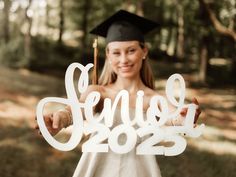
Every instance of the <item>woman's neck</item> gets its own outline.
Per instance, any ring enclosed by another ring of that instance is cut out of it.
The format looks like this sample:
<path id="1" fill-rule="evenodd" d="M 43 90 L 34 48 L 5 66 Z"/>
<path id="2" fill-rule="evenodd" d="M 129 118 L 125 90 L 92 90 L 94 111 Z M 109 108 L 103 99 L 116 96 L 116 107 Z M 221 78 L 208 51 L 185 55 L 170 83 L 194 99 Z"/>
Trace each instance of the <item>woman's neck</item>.
<path id="1" fill-rule="evenodd" d="M 146 87 L 145 86 L 141 80 L 140 78 L 135 79 L 131 79 L 121 78 L 118 77 L 114 84 L 114 88 L 118 91 L 122 90 L 126 90 L 130 93 L 128 94 L 136 94 L 138 90 L 142 90 Z"/>

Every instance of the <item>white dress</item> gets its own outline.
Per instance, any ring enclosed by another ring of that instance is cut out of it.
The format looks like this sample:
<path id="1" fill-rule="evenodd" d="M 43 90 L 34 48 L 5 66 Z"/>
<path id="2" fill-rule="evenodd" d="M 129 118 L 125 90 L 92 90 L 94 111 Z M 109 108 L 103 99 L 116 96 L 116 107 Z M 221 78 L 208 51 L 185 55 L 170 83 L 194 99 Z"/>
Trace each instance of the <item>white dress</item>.
<path id="1" fill-rule="evenodd" d="M 83 153 L 78 164 L 74 173 L 73 177 L 161 177 L 160 170 L 156 160 L 155 155 L 136 155 L 135 149 L 125 154 L 119 154 L 115 153 L 110 150 L 106 153 L 99 153 L 87 152 Z M 120 111 L 121 110 L 117 109 L 114 115 L 114 126 L 120 125 Z M 134 111 L 130 111 L 131 117 Z M 140 142 L 140 140 L 137 141 Z"/>

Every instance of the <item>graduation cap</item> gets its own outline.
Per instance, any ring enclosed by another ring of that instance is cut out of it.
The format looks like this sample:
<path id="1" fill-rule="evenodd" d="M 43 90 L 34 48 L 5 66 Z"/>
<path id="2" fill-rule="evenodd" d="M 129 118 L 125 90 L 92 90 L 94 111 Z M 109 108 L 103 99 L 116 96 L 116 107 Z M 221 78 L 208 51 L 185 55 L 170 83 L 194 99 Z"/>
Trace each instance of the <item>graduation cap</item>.
<path id="1" fill-rule="evenodd" d="M 100 24 L 90 31 L 90 33 L 106 38 L 107 43 L 115 41 L 129 41 L 136 40 L 142 42 L 144 42 L 144 35 L 146 34 L 158 26 L 159 25 L 155 22 L 150 20 L 134 14 L 126 11 L 124 10 L 120 10 L 114 14 Z"/>
<path id="2" fill-rule="evenodd" d="M 106 42 L 107 44 L 111 42 L 118 41 L 133 41 L 135 40 L 143 43 L 144 41 L 144 35 L 146 34 L 158 26 L 160 25 L 155 22 L 147 19 L 132 13 L 128 12 L 124 10 L 120 10 L 114 14 L 90 31 L 91 34 L 93 34 L 106 38 Z M 97 84 L 97 64 L 97 39 L 95 39 L 94 48 L 94 69 L 93 80 L 93 84 Z"/>

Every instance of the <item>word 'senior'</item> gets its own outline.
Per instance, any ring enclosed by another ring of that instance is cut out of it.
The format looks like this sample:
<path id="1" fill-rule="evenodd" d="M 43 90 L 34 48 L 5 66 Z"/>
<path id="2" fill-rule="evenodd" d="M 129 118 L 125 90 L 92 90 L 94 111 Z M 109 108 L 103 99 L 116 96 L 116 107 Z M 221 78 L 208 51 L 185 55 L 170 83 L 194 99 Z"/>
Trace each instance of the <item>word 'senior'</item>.
<path id="1" fill-rule="evenodd" d="M 82 152 L 108 152 L 109 148 L 114 152 L 121 154 L 127 153 L 136 148 L 136 154 L 150 154 L 172 156 L 180 154 L 185 150 L 187 144 L 183 134 L 190 137 L 199 137 L 202 133 L 204 127 L 204 123 L 194 128 L 194 117 L 198 106 L 194 104 L 184 104 L 185 96 L 185 83 L 183 77 L 179 74 L 174 74 L 169 77 L 166 84 L 166 98 L 159 95 L 153 96 L 150 101 L 149 107 L 144 115 L 143 109 L 143 101 L 144 93 L 141 89 L 137 93 L 134 118 L 131 118 L 129 112 L 129 95 L 126 90 L 122 90 L 117 94 L 112 104 L 112 99 L 106 98 L 104 100 L 104 107 L 100 114 L 94 114 L 93 110 L 100 100 L 100 93 L 96 91 L 89 93 L 84 103 L 78 100 L 73 81 L 75 69 L 79 69 L 81 73 L 78 82 L 78 90 L 80 94 L 85 92 L 88 87 L 89 81 L 89 75 L 88 73 L 93 64 L 89 64 L 84 66 L 79 63 L 72 63 L 68 68 L 65 75 L 65 83 L 67 98 L 49 97 L 40 100 L 37 106 L 37 121 L 41 132 L 43 136 L 50 145 L 59 150 L 66 151 L 74 149 L 80 142 L 84 134 L 87 135 L 92 134 L 93 136 L 82 145 Z M 62 143 L 56 140 L 48 131 L 43 118 L 44 105 L 51 102 L 62 103 L 71 107 L 73 122 L 72 134 L 68 142 Z M 181 126 L 167 126 L 166 123 L 179 117 L 180 116 L 180 112 L 183 108 L 187 108 L 187 113 Z M 120 108 L 121 120 L 121 124 L 115 127 L 113 124 L 115 111 L 120 100 L 121 104 Z M 121 134 L 125 134 L 126 138 L 125 143 L 119 144 L 118 138 Z M 178 99 L 176 97 L 174 93 L 174 85 L 176 82 L 179 84 Z M 171 142 L 173 146 L 164 146 L 157 143 L 162 142 Z M 137 145 L 138 138 L 148 137 L 146 139 Z M 175 109 L 175 110 L 169 108 L 168 101 Z M 134 129 L 134 125 L 138 126 L 138 128 Z"/>

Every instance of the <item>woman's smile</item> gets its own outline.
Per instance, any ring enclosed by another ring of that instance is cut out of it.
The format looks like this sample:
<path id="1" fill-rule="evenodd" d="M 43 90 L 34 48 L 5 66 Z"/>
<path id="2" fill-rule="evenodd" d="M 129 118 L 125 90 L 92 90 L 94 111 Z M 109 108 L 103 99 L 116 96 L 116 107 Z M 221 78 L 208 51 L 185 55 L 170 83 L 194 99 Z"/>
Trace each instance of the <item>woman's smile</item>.
<path id="1" fill-rule="evenodd" d="M 143 58 L 143 57 L 147 55 L 147 49 L 145 48 L 141 48 L 140 43 L 137 41 L 124 41 L 122 42 L 113 42 L 109 43 L 109 48 L 107 51 L 107 58 L 109 59 L 110 65 L 114 73 L 115 72 L 116 73 L 118 77 L 127 78 L 134 78 L 139 77 L 139 74 L 142 66 Z"/>
<path id="2" fill-rule="evenodd" d="M 118 69 L 122 72 L 128 72 L 132 71 L 133 64 L 128 64 L 124 65 L 118 66 Z"/>

